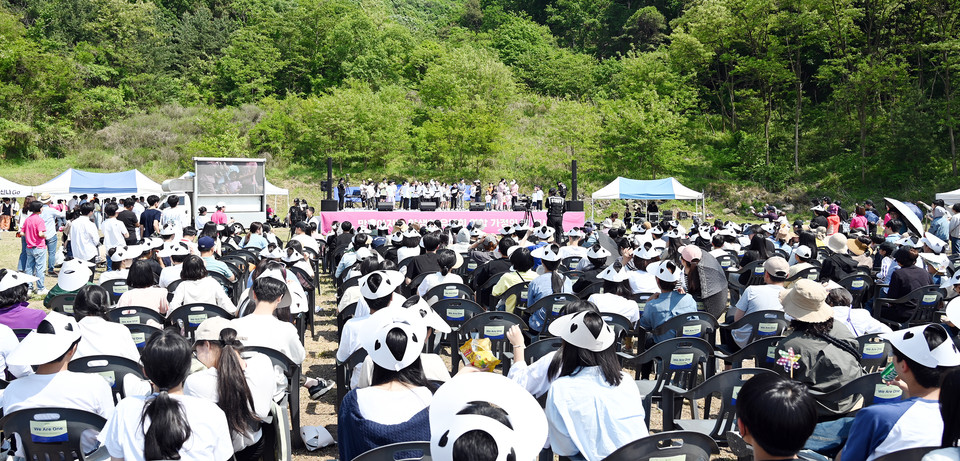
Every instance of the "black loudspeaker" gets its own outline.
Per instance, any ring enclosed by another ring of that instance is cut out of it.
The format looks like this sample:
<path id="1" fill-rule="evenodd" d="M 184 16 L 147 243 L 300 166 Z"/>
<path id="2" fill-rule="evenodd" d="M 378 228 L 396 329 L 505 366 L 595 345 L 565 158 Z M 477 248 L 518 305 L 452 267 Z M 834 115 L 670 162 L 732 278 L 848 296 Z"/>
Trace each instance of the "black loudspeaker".
<path id="1" fill-rule="evenodd" d="M 482 203 L 471 202 L 469 210 L 472 212 L 479 211 L 484 211 L 485 209 L 485 205 L 486 204 Z"/>
<path id="2" fill-rule="evenodd" d="M 334 212 L 338 211 L 338 200 L 321 200 L 320 209 L 321 212 Z"/>
<path id="3" fill-rule="evenodd" d="M 393 211 L 394 205 L 394 203 L 390 202 L 378 202 L 377 205 L 377 210 L 382 212 L 385 211 Z"/>
<path id="4" fill-rule="evenodd" d="M 572 212 L 580 212 L 584 211 L 584 202 L 577 200 L 565 201 L 566 209 L 565 211 Z"/>
<path id="5" fill-rule="evenodd" d="M 421 207 L 419 207 L 421 211 L 434 211 L 436 210 L 437 206 L 436 202 L 432 201 L 421 201 L 420 206 Z"/>

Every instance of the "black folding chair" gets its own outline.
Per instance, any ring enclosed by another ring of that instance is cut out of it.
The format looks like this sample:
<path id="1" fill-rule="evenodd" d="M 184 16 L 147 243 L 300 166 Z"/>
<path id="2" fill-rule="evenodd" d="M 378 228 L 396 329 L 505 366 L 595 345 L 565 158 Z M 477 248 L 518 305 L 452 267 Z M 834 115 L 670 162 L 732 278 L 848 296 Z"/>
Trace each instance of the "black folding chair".
<path id="1" fill-rule="evenodd" d="M 125 279 L 113 279 L 102 283 L 100 286 L 104 288 L 110 295 L 111 299 L 111 304 L 116 305 L 123 293 L 126 293 L 129 289 Z"/>
<path id="2" fill-rule="evenodd" d="M 716 352 L 716 358 L 731 364 L 733 369 L 742 368 L 745 360 L 754 360 L 754 368 L 758 368 L 773 369 L 776 365 L 777 355 L 776 350 L 779 343 L 785 336 L 768 336 L 751 342 L 734 353 L 728 353 L 718 350 Z"/>
<path id="3" fill-rule="evenodd" d="M 337 337 L 339 343 L 342 333 L 343 327 L 347 321 L 355 316 L 356 311 L 357 307 L 357 302 L 348 305 L 342 310 L 337 314 L 336 324 L 337 326 Z"/>
<path id="4" fill-rule="evenodd" d="M 750 335 L 747 341 L 748 344 L 763 338 L 782 335 L 784 331 L 789 327 L 789 322 L 782 311 L 768 310 L 749 313 L 739 320 L 718 325 L 720 329 L 726 332 L 732 332 L 741 328 L 750 326 Z M 731 345 L 721 344 L 717 346 L 717 350 L 722 352 L 726 355 L 731 355 L 735 348 Z"/>
<path id="5" fill-rule="evenodd" d="M 588 299 L 591 295 L 603 292 L 603 281 L 599 282 L 596 282 L 588 286 L 576 294 L 579 299 Z"/>
<path id="6" fill-rule="evenodd" d="M 223 317 L 228 319 L 232 319 L 233 315 L 216 305 L 201 303 L 193 303 L 184 305 L 172 311 L 167 318 L 167 325 L 176 327 L 182 336 L 192 340 L 194 336 L 194 332 L 203 321 L 210 317 Z"/>
<path id="7" fill-rule="evenodd" d="M 693 388 L 688 390 L 669 385 L 664 386 L 662 399 L 665 431 L 679 429 L 697 432 L 709 436 L 719 444 L 726 445 L 726 433 L 730 431 L 736 432 L 735 422 L 736 418 L 736 393 L 749 379 L 758 374 L 774 373 L 770 370 L 757 368 L 743 368 L 724 371 L 715 375 Z M 677 405 L 679 399 L 690 400 L 692 419 L 683 419 L 677 418 L 679 408 Z M 713 419 L 709 419 L 713 410 L 712 405 L 713 396 L 719 394 L 719 406 Z M 704 418 L 700 418 L 699 406 L 696 401 L 704 399 L 703 412 Z"/>
<path id="8" fill-rule="evenodd" d="M 72 317 L 74 313 L 73 305 L 74 305 L 76 294 L 62 294 L 55 297 L 51 300 L 50 307 L 52 311 L 58 312 L 66 315 Z"/>
<path id="9" fill-rule="evenodd" d="M 913 290 L 899 299 L 881 298 L 876 299 L 873 306 L 873 317 L 888 325 L 895 330 L 931 323 L 936 323 L 940 320 L 938 311 L 942 303 L 943 296 L 937 285 L 930 285 Z M 910 318 L 904 322 L 883 317 L 882 312 L 883 307 L 901 305 L 909 302 L 915 302 L 916 306 Z"/>
<path id="10" fill-rule="evenodd" d="M 822 421 L 834 419 L 848 415 L 858 399 L 862 401 L 861 408 L 865 408 L 876 403 L 888 403 L 903 400 L 902 390 L 897 386 L 885 384 L 880 373 L 871 373 L 856 379 L 832 391 L 824 393 L 812 390 L 808 392 L 818 401 L 818 418 Z M 845 408 L 841 408 L 845 402 Z"/>
<path id="11" fill-rule="evenodd" d="M 294 447 L 301 447 L 303 443 L 300 433 L 300 389 L 301 366 L 295 363 L 280 351 L 271 348 L 259 346 L 244 347 L 245 352 L 253 352 L 262 354 L 270 359 L 274 367 L 279 367 L 283 372 L 287 380 L 287 389 L 286 394 L 280 404 L 281 408 L 289 414 L 289 419 L 291 423 L 291 442 Z"/>
<path id="12" fill-rule="evenodd" d="M 73 372 L 98 374 L 103 377 L 112 388 L 115 403 L 118 403 L 125 395 L 123 384 L 123 380 L 126 375 L 131 374 L 141 379 L 144 379 L 141 366 L 136 362 L 127 358 L 108 355 L 95 355 L 75 359 L 68 363 L 68 370 Z"/>
<path id="13" fill-rule="evenodd" d="M 860 360 L 861 365 L 866 373 L 874 373 L 883 370 L 887 365 L 892 354 L 892 347 L 887 340 L 880 338 L 880 333 L 875 333 L 860 336 L 856 338 L 859 345 L 858 349 L 861 353 Z"/>
<path id="14" fill-rule="evenodd" d="M 474 291 L 468 286 L 461 283 L 445 283 L 433 287 L 425 293 L 423 299 L 432 305 L 437 301 L 445 299 L 461 299 L 474 300 Z"/>
<path id="15" fill-rule="evenodd" d="M 85 458 L 80 447 L 82 436 L 86 431 L 101 431 L 107 421 L 99 415 L 82 410 L 62 408 L 37 408 L 20 410 L 6 415 L 0 420 L 0 427 L 5 437 L 13 441 L 13 434 L 18 434 L 26 458 L 30 460 L 81 460 Z"/>
<path id="16" fill-rule="evenodd" d="M 141 353 L 146 341 L 155 333 L 156 333 L 162 330 L 159 328 L 143 324 L 125 324 L 124 326 L 130 331 L 131 337 Z"/>
<path id="17" fill-rule="evenodd" d="M 506 332 L 514 325 L 518 325 L 522 329 L 526 329 L 526 325 L 519 316 L 504 312 L 484 312 L 470 318 L 461 324 L 455 335 L 455 347 L 451 354 L 457 354 L 461 346 L 468 340 L 474 338 L 479 339 L 486 338 L 491 340 L 491 350 L 501 361 L 502 370 L 504 375 L 508 374 L 512 357 L 512 352 L 508 354 L 507 347 L 509 342 L 506 338 Z M 458 371 L 460 359 L 452 360 L 454 374 Z"/>
<path id="18" fill-rule="evenodd" d="M 709 461 L 712 454 L 720 454 L 719 448 L 716 442 L 708 436 L 697 432 L 689 431 L 669 431 L 655 434 L 628 443 L 607 456 L 603 461 L 632 461 L 653 459 L 695 461 Z"/>
<path id="19" fill-rule="evenodd" d="M 450 326 L 452 331 L 443 338 L 438 339 L 436 351 L 439 352 L 445 338 L 449 343 L 453 366 L 458 368 L 456 337 L 456 332 L 465 321 L 486 311 L 478 304 L 470 300 L 456 299 L 445 299 L 437 302 L 432 307 L 437 314 Z"/>
<path id="20" fill-rule="evenodd" d="M 531 316 L 543 308 L 545 312 L 543 327 L 540 336 L 550 336 L 548 330 L 549 325 L 554 320 L 559 317 L 566 305 L 574 301 L 580 300 L 576 295 L 565 293 L 556 293 L 542 297 L 526 310 Z"/>
<path id="21" fill-rule="evenodd" d="M 525 348 L 524 355 L 524 360 L 528 365 L 533 363 L 550 353 L 558 351 L 562 347 L 563 341 L 560 337 L 551 337 L 535 341 Z"/>
<path id="22" fill-rule="evenodd" d="M 156 325 L 163 325 L 166 320 L 164 315 L 150 308 L 138 306 L 128 306 L 109 310 L 106 315 L 109 321 L 126 325 L 129 324 L 142 324 L 147 325 L 151 321 L 156 322 Z"/>
<path id="23" fill-rule="evenodd" d="M 855 274 L 840 280 L 838 284 L 848 290 L 853 297 L 852 308 L 863 308 L 873 292 L 874 282 L 873 278 L 868 275 L 862 274 Z"/>

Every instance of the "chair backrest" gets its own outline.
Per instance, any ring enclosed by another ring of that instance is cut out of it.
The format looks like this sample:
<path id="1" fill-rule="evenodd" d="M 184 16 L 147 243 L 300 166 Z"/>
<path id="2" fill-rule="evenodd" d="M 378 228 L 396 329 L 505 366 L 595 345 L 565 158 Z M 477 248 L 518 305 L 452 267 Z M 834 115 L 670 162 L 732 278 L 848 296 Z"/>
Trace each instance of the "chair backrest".
<path id="1" fill-rule="evenodd" d="M 299 365 L 290 360 L 284 353 L 276 349 L 260 346 L 247 346 L 243 348 L 245 352 L 252 352 L 259 353 L 267 357 L 275 367 L 282 369 L 285 375 L 290 376 L 293 372 L 294 369 L 299 367 Z"/>
<path id="2" fill-rule="evenodd" d="M 614 331 L 616 336 L 617 351 L 621 350 L 625 337 L 631 337 L 635 334 L 634 325 L 630 320 L 621 314 L 602 312 L 600 314 L 602 319 L 608 324 L 614 327 Z"/>
<path id="3" fill-rule="evenodd" d="M 584 271 L 573 270 L 570 270 L 563 272 L 563 275 L 571 281 L 571 285 L 575 283 L 584 275 Z"/>
<path id="4" fill-rule="evenodd" d="M 356 367 L 364 361 L 368 354 L 365 349 L 361 348 L 352 353 L 345 362 L 336 362 L 335 381 L 337 389 L 337 400 L 338 404 L 352 387 L 351 384 Z"/>
<path id="5" fill-rule="evenodd" d="M 821 268 L 816 266 L 812 266 L 798 272 L 786 280 L 792 282 L 801 279 L 806 279 L 816 281 L 820 279 Z"/>
<path id="6" fill-rule="evenodd" d="M 474 293 L 472 289 L 466 285 L 461 283 L 444 283 L 433 287 L 429 290 L 427 292 L 424 299 L 429 300 L 434 299 L 438 300 L 449 299 L 461 299 L 474 300 Z"/>
<path id="7" fill-rule="evenodd" d="M 80 445 L 84 432 L 89 430 L 100 431 L 107 421 L 99 415 L 81 410 L 62 408 L 38 408 L 21 410 L 5 415 L 0 421 L 0 427 L 5 437 L 10 438 L 14 433 L 19 434 L 22 448 L 28 460 L 65 460 L 84 459 Z"/>
<path id="8" fill-rule="evenodd" d="M 887 340 L 880 338 L 880 333 L 874 333 L 857 337 L 858 349 L 860 352 L 860 364 L 868 374 L 881 371 L 886 367 L 892 354 L 892 346 Z"/>
<path id="9" fill-rule="evenodd" d="M 789 260 L 790 256 L 790 253 L 785 250 L 781 248 L 778 248 L 774 250 L 774 254 L 783 258 L 787 260 Z"/>
<path id="10" fill-rule="evenodd" d="M 480 305 L 473 301 L 464 299 L 456 299 L 444 299 L 437 302 L 432 307 L 437 314 L 455 331 L 467 320 L 486 311 Z"/>
<path id="11" fill-rule="evenodd" d="M 359 285 L 359 281 L 362 276 L 356 276 L 350 278 L 346 280 L 337 287 L 337 298 L 338 300 L 342 297 L 344 292 L 349 288 Z"/>
<path id="12" fill-rule="evenodd" d="M 681 396 L 691 401 L 691 405 L 697 405 L 693 400 L 705 399 L 703 410 L 705 418 L 710 418 L 712 407 L 712 396 L 719 394 L 719 404 L 715 416 L 715 424 L 708 435 L 715 440 L 725 440 L 726 432 L 733 430 L 736 418 L 736 398 L 742 386 L 752 377 L 760 374 L 775 373 L 769 370 L 758 368 L 742 368 L 723 371 L 707 379 L 695 387 L 684 392 Z M 674 398 L 670 398 L 666 392 L 663 398 L 664 406 L 664 415 L 672 415 L 675 402 Z M 664 430 L 673 429 L 673 419 L 665 416 Z"/>
<path id="13" fill-rule="evenodd" d="M 825 405 L 831 404 L 835 408 L 839 402 L 852 398 L 863 398 L 861 408 L 865 408 L 876 403 L 883 403 L 898 402 L 904 398 L 903 390 L 898 387 L 885 383 L 879 373 L 872 373 L 860 377 L 829 392 L 822 393 L 810 392 L 819 404 L 817 410 L 822 415 L 833 415 L 838 414 Z"/>
<path id="14" fill-rule="evenodd" d="M 764 260 L 757 260 L 751 262 L 740 268 L 738 272 L 742 274 L 747 272 L 751 273 L 747 281 L 744 285 L 744 287 L 754 285 L 759 285 L 764 283 L 764 279 L 765 271 L 763 267 Z"/>
<path id="15" fill-rule="evenodd" d="M 785 317 L 783 311 L 767 310 L 765 311 L 759 311 L 748 314 L 739 320 L 721 327 L 724 329 L 735 330 L 745 326 L 751 326 L 751 333 L 747 342 L 750 343 L 766 337 L 781 335 L 785 329 L 789 328 L 789 322 Z"/>
<path id="16" fill-rule="evenodd" d="M 848 290 L 851 294 L 853 298 L 852 307 L 857 308 L 862 308 L 872 292 L 874 284 L 873 278 L 868 275 L 862 274 L 855 274 L 839 280 L 838 284 Z"/>
<path id="17" fill-rule="evenodd" d="M 877 458 L 875 458 L 875 461 L 921 461 L 926 454 L 941 447 L 935 446 L 931 446 L 929 447 L 919 447 L 899 450 Z"/>
<path id="18" fill-rule="evenodd" d="M 525 348 L 524 355 L 525 362 L 529 365 L 548 354 L 559 350 L 563 343 L 562 339 L 558 337 L 550 337 L 534 342 Z"/>
<path id="19" fill-rule="evenodd" d="M 603 287 L 604 283 L 602 281 L 593 283 L 576 294 L 579 299 L 588 299 L 590 295 L 604 292 L 603 291 Z"/>
<path id="20" fill-rule="evenodd" d="M 716 442 L 708 436 L 697 432 L 689 431 L 669 431 L 655 434 L 628 443 L 607 456 L 603 461 L 630 461 L 655 459 L 693 461 L 710 461 L 711 454 L 719 453 L 719 448 Z"/>
<path id="21" fill-rule="evenodd" d="M 654 391 L 659 393 L 664 384 L 669 384 L 685 389 L 690 389 L 695 385 L 699 370 L 705 377 L 708 371 L 707 365 L 713 354 L 713 348 L 710 343 L 700 338 L 682 337 L 665 340 L 651 347 L 635 358 L 627 362 L 637 364 L 638 376 L 640 372 L 639 365 L 652 362 L 657 366 L 656 384 Z"/>
<path id="22" fill-rule="evenodd" d="M 136 345 L 138 350 L 142 352 L 142 348 L 144 347 L 147 340 L 153 334 L 161 331 L 161 329 L 153 326 L 142 324 L 125 324 L 124 326 L 130 331 L 131 337 Z"/>
<path id="23" fill-rule="evenodd" d="M 68 370 L 74 372 L 98 374 L 104 378 L 111 387 L 115 402 L 116 403 L 125 396 L 123 385 L 123 379 L 126 375 L 131 374 L 141 379 L 144 378 L 141 367 L 138 363 L 127 358 L 107 355 L 95 355 L 75 359 L 68 363 Z"/>
<path id="24" fill-rule="evenodd" d="M 938 323 L 940 319 L 938 311 L 941 307 L 943 300 L 943 295 L 936 285 L 931 285 L 915 290 L 910 295 L 917 300 L 917 307 L 914 311 L 913 315 L 907 322 L 908 327 L 923 325 L 930 323 Z"/>
<path id="25" fill-rule="evenodd" d="M 565 306 L 571 302 L 578 300 L 577 296 L 569 293 L 556 293 L 543 297 L 527 309 L 528 312 L 533 313 L 538 311 L 543 308 L 546 314 L 543 328 L 543 332 L 546 332 L 549 325 L 553 320 L 559 316 Z"/>
<path id="26" fill-rule="evenodd" d="M 110 295 L 112 304 L 116 304 L 123 293 L 127 292 L 129 289 L 125 279 L 113 279 L 102 283 L 100 286 L 104 288 Z"/>
<path id="27" fill-rule="evenodd" d="M 504 376 L 508 373 L 510 365 L 509 359 L 505 354 L 509 342 L 506 337 L 506 332 L 514 325 L 519 325 L 521 329 L 527 329 L 526 324 L 519 316 L 505 312 L 484 312 L 468 319 L 462 323 L 456 333 L 456 348 L 459 349 L 468 339 L 475 338 L 480 339 L 485 338 L 490 339 L 492 352 L 501 360 Z M 458 351 L 452 351 L 454 355 Z"/>
<path id="28" fill-rule="evenodd" d="M 50 307 L 52 311 L 58 312 L 72 317 L 74 312 L 73 306 L 76 298 L 76 294 L 62 294 L 55 297 L 51 300 Z"/>
<path id="29" fill-rule="evenodd" d="M 735 353 L 724 359 L 732 364 L 732 368 L 743 368 L 743 361 L 753 359 L 755 368 L 773 369 L 776 365 L 777 355 L 776 351 L 779 343 L 785 336 L 768 336 L 752 341 Z"/>
<path id="30" fill-rule="evenodd" d="M 502 301 L 505 303 L 511 300 L 514 302 L 514 308 L 520 311 L 526 311 L 528 303 L 528 297 L 529 281 L 518 283 L 507 289 L 501 296 L 492 298 L 498 301 L 494 304 L 488 307 L 493 310 Z"/>
<path id="31" fill-rule="evenodd" d="M 475 294 L 477 303 L 483 306 L 487 306 L 491 304 L 492 290 L 494 286 L 498 283 L 500 279 L 506 272 L 501 272 L 492 275 L 476 290 Z"/>
<path id="32" fill-rule="evenodd" d="M 679 315 L 673 317 L 654 329 L 654 335 L 664 335 L 671 330 L 675 332 L 675 337 L 694 337 L 711 340 L 718 327 L 718 322 L 712 315 L 707 312 L 698 311 Z"/>
<path id="33" fill-rule="evenodd" d="M 470 277 L 482 264 L 468 254 L 462 254 L 463 264 L 457 269 L 457 273 L 463 277 Z"/>
<path id="34" fill-rule="evenodd" d="M 137 306 L 127 306 L 129 307 L 116 308 L 107 312 L 107 319 L 112 322 L 123 324 L 147 324 L 152 320 L 159 325 L 163 325 L 166 319 L 162 314 L 150 308 Z"/>
<path id="35" fill-rule="evenodd" d="M 238 300 L 237 298 L 238 292 L 235 282 L 230 282 L 228 278 L 219 272 L 209 271 L 208 275 L 218 282 L 224 288 L 226 293 L 231 299 L 235 304 Z"/>
<path id="36" fill-rule="evenodd" d="M 570 257 L 562 258 L 561 265 L 571 270 L 575 270 L 575 269 L 583 258 L 579 256 L 568 256 Z"/>
<path id="37" fill-rule="evenodd" d="M 427 276 L 431 275 L 435 272 L 426 272 L 419 274 L 414 278 L 411 281 L 410 285 L 402 288 L 410 293 L 407 296 L 417 293 L 419 286 Z"/>
<path id="38" fill-rule="evenodd" d="M 721 267 L 726 271 L 735 271 L 739 269 L 739 262 L 738 258 L 734 255 L 728 254 L 723 254 L 716 257 L 717 261 L 719 262 Z"/>
<path id="39" fill-rule="evenodd" d="M 172 294 L 175 292 L 177 288 L 183 280 L 182 279 L 178 279 L 168 284 L 167 289 L 168 293 Z M 172 299 L 171 297 L 167 300 Z"/>
<path id="40" fill-rule="evenodd" d="M 354 458 L 353 461 L 410 461 L 425 460 L 430 458 L 430 442 L 425 441 L 423 442 L 402 442 L 385 445 L 378 447 L 363 453 Z"/>
<path id="41" fill-rule="evenodd" d="M 338 343 L 344 326 L 347 321 L 355 316 L 358 303 L 354 302 L 344 307 L 337 315 L 337 331 Z"/>
<path id="42" fill-rule="evenodd" d="M 184 305 L 172 311 L 167 318 L 167 325 L 173 326 L 178 328 L 180 334 L 192 340 L 196 328 L 205 320 L 210 317 L 223 317 L 229 319 L 234 318 L 231 314 L 218 306 L 210 304 L 200 303 L 193 303 Z"/>

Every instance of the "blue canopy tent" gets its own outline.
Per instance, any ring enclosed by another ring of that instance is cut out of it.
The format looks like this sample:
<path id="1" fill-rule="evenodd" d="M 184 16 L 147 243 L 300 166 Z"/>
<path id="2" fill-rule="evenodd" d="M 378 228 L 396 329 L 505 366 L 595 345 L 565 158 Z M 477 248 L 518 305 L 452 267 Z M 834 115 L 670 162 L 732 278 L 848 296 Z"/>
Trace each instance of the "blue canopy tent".
<path id="1" fill-rule="evenodd" d="M 704 194 L 688 188 L 672 177 L 653 180 L 638 180 L 619 177 L 606 186 L 590 195 L 592 200 L 599 199 L 652 200 L 692 200 L 696 202 L 697 212 L 705 212 Z"/>

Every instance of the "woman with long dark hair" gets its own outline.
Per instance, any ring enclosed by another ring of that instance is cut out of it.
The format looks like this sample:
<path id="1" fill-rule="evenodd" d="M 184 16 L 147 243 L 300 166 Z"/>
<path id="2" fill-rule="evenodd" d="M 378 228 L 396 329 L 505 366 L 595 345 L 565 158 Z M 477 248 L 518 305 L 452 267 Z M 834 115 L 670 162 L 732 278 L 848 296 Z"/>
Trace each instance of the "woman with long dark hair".
<path id="1" fill-rule="evenodd" d="M 368 450 L 388 444 L 406 441 L 430 440 L 428 409 L 435 389 L 427 380 L 423 372 L 420 355 L 428 331 L 422 319 L 414 310 L 394 307 L 384 309 L 373 314 L 368 319 L 362 340 L 363 347 L 372 359 L 374 365 L 371 386 L 349 391 L 341 404 L 338 422 L 338 443 L 341 460 L 349 460 Z"/>
<path id="2" fill-rule="evenodd" d="M 153 334 L 147 341 L 141 358 L 144 374 L 153 386 L 154 393 L 148 396 L 131 396 L 120 401 L 113 416 L 108 420 L 101 433 L 100 438 L 113 460 L 204 460 L 223 461 L 231 458 L 234 452 L 230 439 L 229 427 L 224 412 L 215 404 L 200 398 L 184 395 L 183 385 L 191 367 L 192 351 L 188 341 L 173 330 L 168 329 Z"/>
<path id="3" fill-rule="evenodd" d="M 632 379 L 622 372 L 615 350 L 616 336 L 613 327 L 605 323 L 597 310 L 590 310 L 560 317 L 549 325 L 550 333 L 563 338 L 563 344 L 548 368 L 548 376 L 557 376 L 550 386 L 545 409 L 549 427 L 549 439 L 553 452 L 561 456 L 582 458 L 591 461 L 599 461 L 628 443 L 648 435 L 640 393 Z"/>
<path id="4" fill-rule="evenodd" d="M 250 248 L 263 249 L 267 247 L 268 243 L 266 239 L 263 235 L 263 224 L 259 222 L 251 222 L 246 235 L 242 241 L 242 246 L 245 248 Z"/>
<path id="5" fill-rule="evenodd" d="M 217 404 L 226 415 L 237 461 L 253 461 L 259 459 L 264 449 L 261 427 L 261 421 L 269 415 L 275 386 L 272 362 L 261 354 L 246 354 L 235 330 L 230 327 L 230 321 L 221 317 L 213 317 L 203 321 L 196 332 L 194 348 L 198 359 L 208 369 L 190 375 L 183 386 L 185 395 L 198 397 Z"/>
<path id="6" fill-rule="evenodd" d="M 95 355 L 113 355 L 127 358 L 134 361 L 140 361 L 140 353 L 130 334 L 129 330 L 122 324 L 108 321 L 106 315 L 110 308 L 110 294 L 103 288 L 97 285 L 84 285 L 77 294 L 73 306 L 73 316 L 77 320 L 81 333 L 81 339 L 74 358 L 78 358 Z"/>

